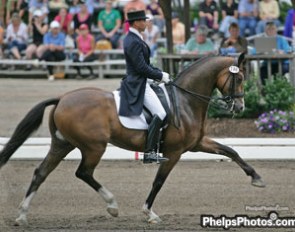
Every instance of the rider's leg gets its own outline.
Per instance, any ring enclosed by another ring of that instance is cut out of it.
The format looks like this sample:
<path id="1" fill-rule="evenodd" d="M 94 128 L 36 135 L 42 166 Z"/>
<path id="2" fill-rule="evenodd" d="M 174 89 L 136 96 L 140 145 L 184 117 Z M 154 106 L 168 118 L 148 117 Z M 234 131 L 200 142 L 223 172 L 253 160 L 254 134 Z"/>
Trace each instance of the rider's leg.
<path id="1" fill-rule="evenodd" d="M 153 115 L 153 117 L 152 121 L 149 126 L 148 131 L 144 153 L 144 158 L 143 162 L 148 163 L 166 160 L 168 160 L 164 158 L 161 158 L 157 157 L 157 144 L 160 138 L 159 139 L 160 134 L 160 130 L 164 119 L 166 117 L 166 113 L 160 101 L 155 93 L 152 89 L 148 83 L 145 90 L 144 105 L 150 110 Z"/>

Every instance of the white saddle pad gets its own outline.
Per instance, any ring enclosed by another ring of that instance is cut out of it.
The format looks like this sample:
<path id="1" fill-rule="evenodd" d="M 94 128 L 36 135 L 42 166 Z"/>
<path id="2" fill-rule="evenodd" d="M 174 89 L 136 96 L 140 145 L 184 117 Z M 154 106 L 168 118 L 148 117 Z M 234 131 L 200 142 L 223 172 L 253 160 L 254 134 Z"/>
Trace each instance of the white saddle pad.
<path id="1" fill-rule="evenodd" d="M 121 123 L 124 127 L 131 129 L 135 129 L 144 130 L 148 129 L 148 124 L 143 113 L 142 113 L 138 116 L 133 116 L 129 117 L 121 116 L 118 115 Z M 120 98 L 119 91 L 115 90 L 117 91 L 113 91 L 114 97 L 116 104 L 117 112 L 119 112 L 120 102 Z M 159 85 L 163 90 L 165 94 L 169 107 L 170 109 L 170 102 L 167 91 L 165 87 L 164 83 L 163 83 Z"/>

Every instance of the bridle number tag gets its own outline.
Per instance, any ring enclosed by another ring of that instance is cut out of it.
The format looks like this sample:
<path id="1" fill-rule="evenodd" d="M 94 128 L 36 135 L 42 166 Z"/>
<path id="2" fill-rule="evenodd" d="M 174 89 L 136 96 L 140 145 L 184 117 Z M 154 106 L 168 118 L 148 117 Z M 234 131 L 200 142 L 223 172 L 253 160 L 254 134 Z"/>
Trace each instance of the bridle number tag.
<path id="1" fill-rule="evenodd" d="M 229 69 L 230 72 L 235 74 L 236 73 L 240 72 L 239 71 L 239 67 L 235 66 L 230 66 Z"/>

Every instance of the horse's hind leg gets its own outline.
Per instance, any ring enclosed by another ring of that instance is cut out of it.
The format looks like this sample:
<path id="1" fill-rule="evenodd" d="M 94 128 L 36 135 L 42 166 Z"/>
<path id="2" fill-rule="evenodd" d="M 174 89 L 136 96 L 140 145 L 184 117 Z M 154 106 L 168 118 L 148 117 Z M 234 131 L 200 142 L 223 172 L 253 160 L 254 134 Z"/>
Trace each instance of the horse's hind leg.
<path id="1" fill-rule="evenodd" d="M 226 156 L 230 158 L 234 161 L 244 170 L 247 175 L 252 177 L 252 185 L 258 187 L 265 187 L 265 185 L 262 179 L 251 166 L 246 163 L 239 155 L 236 151 L 229 147 L 218 143 L 211 139 L 207 137 L 204 137 L 200 144 L 200 148 L 198 145 L 198 151 L 202 151 L 204 152 L 217 154 Z"/>
<path id="2" fill-rule="evenodd" d="M 112 193 L 93 178 L 93 175 L 95 168 L 99 162 L 103 153 L 104 153 L 106 146 L 106 144 L 102 145 L 97 145 L 96 144 L 94 148 L 89 148 L 81 150 L 82 154 L 82 160 L 76 172 L 76 176 L 80 179 L 87 183 L 89 185 L 97 192 L 98 192 L 107 204 L 107 212 L 111 215 L 115 217 L 119 216 L 118 215 L 118 205 Z"/>
<path id="3" fill-rule="evenodd" d="M 27 224 L 27 217 L 26 217 L 30 203 L 37 191 L 40 186 L 45 180 L 48 175 L 55 169 L 60 162 L 68 153 L 74 149 L 72 145 L 67 142 L 59 140 L 53 137 L 50 149 L 46 157 L 35 171 L 33 177 L 32 181 L 26 194 L 24 199 L 21 203 L 19 207 L 19 216 L 16 220 L 16 225 L 20 225 Z"/>

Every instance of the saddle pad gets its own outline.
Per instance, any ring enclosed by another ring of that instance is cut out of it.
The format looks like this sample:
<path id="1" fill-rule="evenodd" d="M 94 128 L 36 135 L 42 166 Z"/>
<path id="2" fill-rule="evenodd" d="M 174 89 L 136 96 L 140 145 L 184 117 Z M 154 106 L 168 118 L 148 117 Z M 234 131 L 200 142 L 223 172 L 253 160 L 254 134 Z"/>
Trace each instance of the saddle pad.
<path id="1" fill-rule="evenodd" d="M 147 130 L 148 128 L 148 124 L 143 113 L 142 113 L 138 116 L 133 116 L 129 117 L 121 116 L 118 115 L 120 121 L 123 126 L 127 128 L 132 129 Z M 117 110 L 117 112 L 119 112 L 120 102 L 120 95 L 118 90 L 114 90 L 116 91 L 113 91 L 115 101 Z M 163 83 L 159 85 L 163 90 L 165 94 L 169 107 L 170 109 L 170 102 L 166 88 L 164 84 L 165 83 Z"/>

